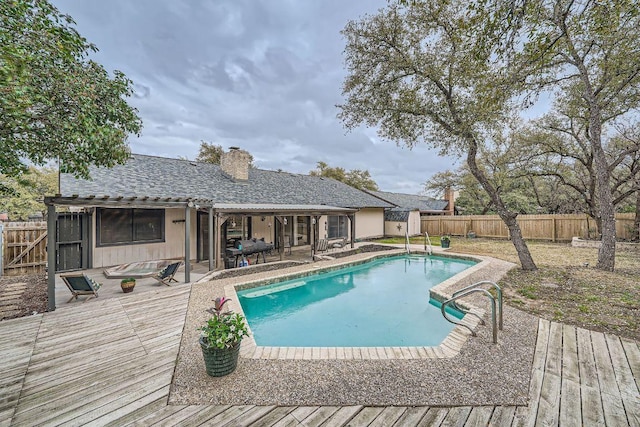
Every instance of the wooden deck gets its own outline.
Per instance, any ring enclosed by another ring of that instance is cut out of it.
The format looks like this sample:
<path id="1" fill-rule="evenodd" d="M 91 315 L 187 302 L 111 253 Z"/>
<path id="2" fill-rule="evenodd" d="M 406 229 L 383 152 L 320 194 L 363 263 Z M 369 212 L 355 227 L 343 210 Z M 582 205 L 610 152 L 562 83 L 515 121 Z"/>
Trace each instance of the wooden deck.
<path id="1" fill-rule="evenodd" d="M 340 426 L 392 426 L 431 425 L 484 426 L 583 425 L 640 426 L 640 349 L 638 343 L 605 334 L 541 320 L 530 385 L 530 402 L 529 406 L 437 407 L 402 407 L 324 406 L 318 407 L 166 405 L 189 297 L 189 286 L 176 287 L 127 297 L 99 300 L 84 304 L 69 305 L 52 313 L 0 322 L 0 426 L 63 425 L 169 425 Z"/>

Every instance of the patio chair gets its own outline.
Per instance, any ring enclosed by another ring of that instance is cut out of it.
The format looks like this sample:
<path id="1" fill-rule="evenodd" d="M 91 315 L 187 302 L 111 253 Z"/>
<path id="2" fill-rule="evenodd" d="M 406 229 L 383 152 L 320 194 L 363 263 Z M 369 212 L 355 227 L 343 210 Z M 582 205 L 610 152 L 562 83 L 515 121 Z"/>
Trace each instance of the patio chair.
<path id="1" fill-rule="evenodd" d="M 348 238 L 344 237 L 336 241 L 333 241 L 330 246 L 332 250 L 333 249 L 341 249 L 347 246 L 347 239 Z"/>
<path id="2" fill-rule="evenodd" d="M 179 261 L 168 265 L 162 270 L 155 275 L 151 276 L 150 277 L 167 286 L 171 286 L 170 283 L 171 281 L 177 282 L 174 276 L 181 265 L 183 261 Z"/>
<path id="3" fill-rule="evenodd" d="M 317 241 L 316 252 L 326 252 L 328 249 L 328 240 L 326 239 L 320 239 Z"/>
<path id="4" fill-rule="evenodd" d="M 60 276 L 73 295 L 67 302 L 69 303 L 75 299 L 78 299 L 78 296 L 85 295 L 89 296 L 82 302 L 85 302 L 94 297 L 98 298 L 98 291 L 102 285 L 96 282 L 82 273 L 71 273 L 69 274 L 64 274 Z"/>

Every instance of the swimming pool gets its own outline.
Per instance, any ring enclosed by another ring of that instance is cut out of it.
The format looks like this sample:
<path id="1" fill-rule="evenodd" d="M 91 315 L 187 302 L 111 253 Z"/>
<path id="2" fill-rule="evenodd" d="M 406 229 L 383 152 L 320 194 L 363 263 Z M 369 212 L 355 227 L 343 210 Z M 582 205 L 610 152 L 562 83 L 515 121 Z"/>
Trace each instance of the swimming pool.
<path id="1" fill-rule="evenodd" d="M 309 347 L 394 347 L 438 346 L 455 326 L 443 319 L 438 307 L 429 304 L 429 289 L 434 286 L 475 264 L 475 261 L 454 258 L 431 256 L 402 255 L 377 259 L 366 263 L 337 270 L 237 292 L 238 298 L 253 334 L 256 344 L 260 346 Z M 461 318 L 462 313 L 451 313 Z"/>

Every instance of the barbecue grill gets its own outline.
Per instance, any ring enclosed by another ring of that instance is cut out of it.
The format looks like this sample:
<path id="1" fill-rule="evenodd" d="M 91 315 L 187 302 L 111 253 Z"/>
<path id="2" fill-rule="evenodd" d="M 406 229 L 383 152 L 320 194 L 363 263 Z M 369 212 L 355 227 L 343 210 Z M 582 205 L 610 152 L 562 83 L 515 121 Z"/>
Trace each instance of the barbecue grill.
<path id="1" fill-rule="evenodd" d="M 234 247 L 226 248 L 226 253 L 227 259 L 235 258 L 234 266 L 238 267 L 238 259 L 243 256 L 249 256 L 257 253 L 256 264 L 259 262 L 260 254 L 262 254 L 263 262 L 266 263 L 265 253 L 274 249 L 274 244 L 265 242 L 263 239 L 251 239 L 247 240 L 236 240 Z"/>

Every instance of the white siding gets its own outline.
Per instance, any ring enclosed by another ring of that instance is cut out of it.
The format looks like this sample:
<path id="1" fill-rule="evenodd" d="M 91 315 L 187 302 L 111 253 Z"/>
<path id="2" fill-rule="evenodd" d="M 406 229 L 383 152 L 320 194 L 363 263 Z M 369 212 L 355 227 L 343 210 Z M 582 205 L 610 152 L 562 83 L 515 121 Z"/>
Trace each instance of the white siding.
<path id="1" fill-rule="evenodd" d="M 385 236 L 400 236 L 405 237 L 408 228 L 409 236 L 415 236 L 421 234 L 421 220 L 419 211 L 410 211 L 408 219 L 406 222 L 402 221 L 385 221 L 384 230 Z"/>
<path id="2" fill-rule="evenodd" d="M 421 234 L 421 219 L 419 211 L 411 211 L 409 214 L 408 222 L 409 232 L 409 236 L 413 236 Z"/>
<path id="3" fill-rule="evenodd" d="M 381 208 L 366 208 L 356 212 L 356 239 L 363 239 L 381 237 L 384 235 L 384 210 Z"/>
<path id="4" fill-rule="evenodd" d="M 385 221 L 384 230 L 384 235 L 389 237 L 400 236 L 405 236 L 406 228 L 406 222 L 392 221 Z"/>

